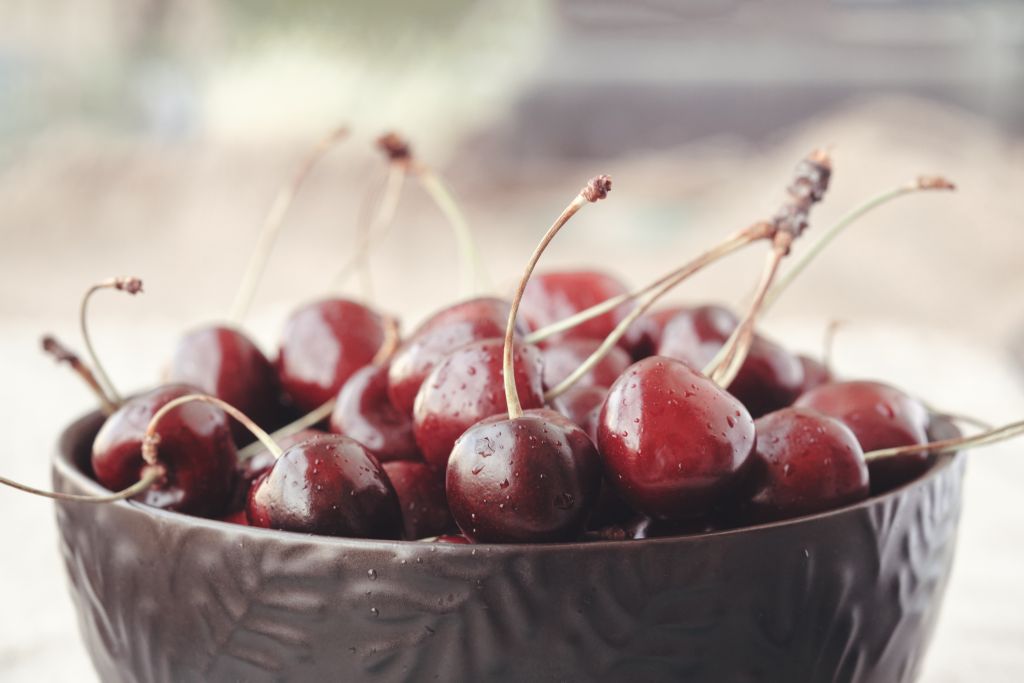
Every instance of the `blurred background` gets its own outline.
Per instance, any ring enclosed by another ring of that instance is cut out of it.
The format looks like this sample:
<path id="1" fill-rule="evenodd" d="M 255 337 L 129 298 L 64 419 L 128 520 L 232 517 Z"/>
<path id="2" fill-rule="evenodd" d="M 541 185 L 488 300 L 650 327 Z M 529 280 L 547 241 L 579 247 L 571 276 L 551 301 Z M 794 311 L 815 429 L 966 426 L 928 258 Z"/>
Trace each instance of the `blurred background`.
<path id="1" fill-rule="evenodd" d="M 767 332 L 795 349 L 818 353 L 829 321 L 844 320 L 833 358 L 843 375 L 885 378 L 945 408 L 999 423 L 1024 416 L 1024 4 L 1016 2 L 893 0 L 750 0 L 584 0 L 327 2 L 323 0 L 5 0 L 0 5 L 0 378 L 6 441 L 0 472 L 39 484 L 46 482 L 51 447 L 63 424 L 92 406 L 86 390 L 37 350 L 39 333 L 51 330 L 76 345 L 77 300 L 90 283 L 114 274 L 138 274 L 147 283 L 144 297 L 103 296 L 94 305 L 94 338 L 113 378 L 127 391 L 153 383 L 183 329 L 225 316 L 262 219 L 276 192 L 319 138 L 338 124 L 350 125 L 354 136 L 325 157 L 299 195 L 276 247 L 247 323 L 270 354 L 283 319 L 300 302 L 329 293 L 333 275 L 352 252 L 359 205 L 379 185 L 385 163 L 371 142 L 382 132 L 395 129 L 410 138 L 417 156 L 443 172 L 470 221 L 496 292 L 507 292 L 543 230 L 590 176 L 608 172 L 616 181 L 610 199 L 580 215 L 545 256 L 546 266 L 598 265 L 639 286 L 713 241 L 775 211 L 795 163 L 814 147 L 831 146 L 835 167 L 832 187 L 804 242 L 864 199 L 928 172 L 954 179 L 958 192 L 910 196 L 867 216 L 814 264 L 763 321 Z M 1023 510 L 1015 504 L 1024 472 L 1019 442 L 972 455 L 957 566 L 923 680 L 941 682 L 1020 681 L 1024 674 Z M 86 681 L 92 676 L 67 596 L 48 502 L 0 491 L 0 605 L 0 680 Z M 455 248 L 440 212 L 413 183 L 403 195 L 393 232 L 373 253 L 372 291 L 350 284 L 344 292 L 401 315 L 406 328 L 456 296 Z M 740 303 L 755 281 L 764 252 L 753 248 L 687 284 L 676 299 Z"/>

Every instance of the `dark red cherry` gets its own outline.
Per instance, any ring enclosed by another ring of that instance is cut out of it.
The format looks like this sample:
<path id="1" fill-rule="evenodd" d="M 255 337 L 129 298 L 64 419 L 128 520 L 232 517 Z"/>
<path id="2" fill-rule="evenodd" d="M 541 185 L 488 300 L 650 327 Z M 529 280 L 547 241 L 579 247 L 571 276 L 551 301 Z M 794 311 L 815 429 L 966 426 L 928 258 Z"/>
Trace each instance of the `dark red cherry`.
<path id="1" fill-rule="evenodd" d="M 889 385 L 872 381 L 846 381 L 820 385 L 800 397 L 796 403 L 797 407 L 812 409 L 840 420 L 852 430 L 865 453 L 875 450 L 901 446 L 922 444 L 928 441 L 927 431 L 930 419 L 929 412 L 920 401 Z M 930 460 L 927 453 L 916 453 L 870 460 L 868 464 L 873 492 L 884 491 L 912 480 L 926 469 Z"/>
<path id="2" fill-rule="evenodd" d="M 424 381 L 417 396 L 414 411 L 414 436 L 426 462 L 438 470 L 444 469 L 455 442 L 469 427 L 490 416 L 507 413 L 503 384 L 502 360 L 503 339 L 488 339 L 470 343 L 455 350 L 443 359 Z M 518 343 L 514 346 L 515 382 L 523 408 L 538 408 L 544 405 L 541 355 L 536 347 Z"/>
<path id="3" fill-rule="evenodd" d="M 355 440 L 339 435 L 323 435 L 289 448 L 275 463 L 272 468 L 257 480 L 251 490 L 247 507 L 247 516 L 252 526 L 315 534 L 364 538 L 396 539 L 401 537 L 403 524 L 397 496 L 383 468 L 374 456 Z"/>
<path id="4" fill-rule="evenodd" d="M 803 354 L 797 356 L 803 368 L 804 374 L 804 379 L 800 389 L 800 395 L 818 386 L 834 381 L 831 371 L 822 362 Z"/>
<path id="5" fill-rule="evenodd" d="M 755 336 L 746 360 L 728 391 L 740 399 L 754 418 L 791 405 L 801 391 L 804 379 L 803 368 L 798 358 L 777 344 L 761 336 Z M 665 324 L 658 354 L 684 361 L 697 369 L 702 369 L 712 360 L 738 324 L 738 319 L 727 309 L 720 306 L 707 305 L 687 310 L 679 313 Z"/>
<path id="6" fill-rule="evenodd" d="M 235 481 L 237 457 L 228 417 L 222 410 L 209 404 L 193 402 L 175 408 L 162 419 L 157 428 L 159 461 L 167 468 L 167 476 L 137 498 L 151 506 L 207 517 L 219 516 L 228 509 Z M 142 441 L 150 420 L 159 409 L 171 400 L 196 392 L 192 387 L 168 384 L 128 400 L 105 421 L 93 443 L 92 468 L 98 482 L 112 490 L 121 490 L 139 481 L 144 464 L 142 456 Z"/>
<path id="7" fill-rule="evenodd" d="M 840 421 L 815 411 L 803 408 L 787 408 L 762 417 L 755 422 L 757 442 L 752 460 L 755 492 L 748 503 L 749 517 L 756 521 L 770 521 L 830 510 L 865 499 L 869 494 L 869 474 L 863 451 L 852 431 Z"/>
<path id="8" fill-rule="evenodd" d="M 272 467 L 276 460 L 273 454 L 264 448 L 262 448 L 251 456 L 238 462 L 238 474 L 236 478 L 236 492 L 232 499 L 234 502 L 230 509 L 244 512 L 252 484 Z M 322 436 L 324 432 L 313 429 L 303 429 L 296 433 L 274 439 L 278 446 L 284 450 L 315 437 Z"/>
<path id="9" fill-rule="evenodd" d="M 403 343 L 391 358 L 388 374 L 388 393 L 392 403 L 402 414 L 412 415 L 416 395 L 424 379 L 437 364 L 451 351 L 470 342 L 503 336 L 510 307 L 508 301 L 487 297 L 468 300 L 441 310 L 422 323 Z"/>
<path id="10" fill-rule="evenodd" d="M 342 386 L 355 371 L 370 363 L 386 338 L 385 325 L 381 316 L 363 305 L 343 299 L 328 299 L 307 305 L 294 312 L 286 323 L 276 366 L 282 388 L 293 404 L 303 412 L 308 412 L 335 397 Z"/>
<path id="11" fill-rule="evenodd" d="M 598 427 L 598 443 L 608 481 L 632 507 L 655 518 L 678 520 L 703 516 L 737 490 L 740 474 L 753 449 L 755 436 L 753 418 L 739 401 L 682 361 L 654 356 L 635 363 L 612 386 L 601 411 Z"/>
<path id="12" fill-rule="evenodd" d="M 667 323 L 678 314 L 689 309 L 683 306 L 675 306 L 667 308 L 649 311 L 641 316 L 629 327 L 624 338 L 625 346 L 629 351 L 634 361 L 639 360 L 655 354 L 660 346 L 664 329 Z"/>
<path id="13" fill-rule="evenodd" d="M 194 330 L 180 340 L 172 358 L 168 371 L 168 380 L 193 386 L 205 393 L 221 399 L 242 411 L 262 427 L 270 430 L 280 421 L 283 410 L 279 403 L 279 393 L 276 373 L 271 363 L 251 340 L 241 331 L 225 326 L 212 325 Z M 239 422 L 232 422 L 232 430 L 237 444 L 252 441 L 252 435 Z"/>
<path id="14" fill-rule="evenodd" d="M 383 466 L 397 494 L 404 522 L 404 539 L 413 540 L 439 535 L 451 529 L 454 525 L 448 506 L 445 491 L 444 476 L 421 462 L 403 461 L 383 462 Z"/>
<path id="15" fill-rule="evenodd" d="M 498 415 L 474 425 L 461 436 L 453 448 L 446 475 L 446 489 L 452 514 L 463 533 L 474 542 L 533 542 L 574 540 L 580 536 L 597 499 L 601 482 L 600 461 L 593 444 L 584 431 L 553 410 L 528 410 L 523 416 L 514 419 Z"/>
<path id="16" fill-rule="evenodd" d="M 570 339 L 552 343 L 542 351 L 544 384 L 549 388 L 556 386 L 567 377 L 593 353 L 601 344 L 601 340 L 587 339 Z M 593 385 L 608 388 L 631 363 L 630 355 L 620 347 L 613 347 L 596 365 L 575 383 L 573 387 L 583 387 Z"/>
<path id="17" fill-rule="evenodd" d="M 608 392 L 608 388 L 593 385 L 580 387 L 574 386 L 564 393 L 553 400 L 552 407 L 558 412 L 569 419 L 573 423 L 583 428 L 590 438 L 596 443 L 597 425 L 600 411 Z"/>
<path id="18" fill-rule="evenodd" d="M 368 365 L 353 374 L 339 392 L 338 399 L 330 419 L 330 428 L 332 432 L 345 435 L 361 443 L 381 461 L 421 458 L 413 436 L 412 421 L 410 417 L 398 411 L 391 403 L 388 396 L 388 370 L 386 366 Z"/>
<path id="19" fill-rule="evenodd" d="M 530 328 L 535 330 L 563 319 L 615 296 L 629 293 L 627 287 L 616 278 L 606 273 L 594 271 L 559 271 L 533 275 L 526 288 L 520 305 L 519 316 L 526 321 Z M 632 306 L 627 302 L 614 310 L 547 339 L 546 344 L 552 344 L 564 339 L 579 338 L 603 340 L 628 313 Z"/>

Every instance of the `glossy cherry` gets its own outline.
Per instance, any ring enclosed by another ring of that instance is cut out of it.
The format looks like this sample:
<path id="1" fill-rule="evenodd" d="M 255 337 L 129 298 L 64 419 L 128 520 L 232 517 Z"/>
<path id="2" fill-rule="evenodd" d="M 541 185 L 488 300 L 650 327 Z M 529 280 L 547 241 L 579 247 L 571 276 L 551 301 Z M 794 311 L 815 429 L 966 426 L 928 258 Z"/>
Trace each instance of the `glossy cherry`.
<path id="1" fill-rule="evenodd" d="M 801 391 L 804 379 L 803 368 L 798 358 L 777 344 L 761 336 L 755 336 L 747 357 L 735 379 L 729 387 L 729 392 L 740 399 L 754 417 L 791 405 Z M 680 312 L 665 324 L 658 354 L 686 362 L 696 369 L 704 368 L 715 356 L 739 322 L 733 313 L 720 306 L 706 305 Z"/>
<path id="2" fill-rule="evenodd" d="M 623 498 L 636 509 L 655 518 L 677 520 L 704 516 L 738 489 L 740 472 L 747 463 L 754 446 L 755 435 L 753 418 L 739 401 L 682 361 L 654 356 L 637 362 L 627 370 L 611 388 L 600 415 L 598 427 L 598 447 L 604 462 L 606 477 Z"/>
<path id="3" fill-rule="evenodd" d="M 454 528 L 454 522 L 450 513 L 445 492 L 444 476 L 421 462 L 406 461 L 383 462 L 383 467 L 397 494 L 404 523 L 404 539 L 415 540 L 442 534 Z"/>
<path id="4" fill-rule="evenodd" d="M 597 427 L 600 411 L 608 392 L 608 388 L 593 385 L 580 387 L 575 386 L 553 400 L 552 408 L 582 428 L 596 444 Z"/>
<path id="5" fill-rule="evenodd" d="M 159 437 L 159 461 L 166 469 L 165 476 L 139 496 L 138 500 L 152 506 L 207 517 L 218 517 L 228 508 L 235 483 L 237 456 L 228 416 L 218 408 L 207 404 L 191 403 L 172 409 L 160 423 L 156 433 Z M 157 411 L 172 400 L 195 392 L 192 388 L 182 385 L 167 385 L 129 399 L 105 421 L 93 442 L 91 464 L 98 483 L 114 491 L 124 489 L 140 480 L 145 465 L 142 455 L 142 443 L 148 424 Z"/>
<path id="6" fill-rule="evenodd" d="M 484 297 L 461 302 L 437 312 L 421 324 L 402 344 L 391 359 L 388 374 L 388 393 L 392 403 L 399 411 L 407 415 L 412 414 L 416 396 L 423 381 L 435 366 L 451 351 L 473 341 L 503 336 L 509 312 L 509 302 L 498 298 Z"/>
<path id="7" fill-rule="evenodd" d="M 328 299 L 306 305 L 294 312 L 287 321 L 276 362 L 276 367 L 282 389 L 294 405 L 303 412 L 309 412 L 336 396 L 343 385 L 355 371 L 370 363 L 386 338 L 385 322 L 379 314 L 361 304 L 343 299 Z"/>
<path id="8" fill-rule="evenodd" d="M 840 420 L 852 430 L 865 453 L 881 449 L 927 443 L 930 415 L 923 403 L 902 391 L 884 383 L 872 381 L 845 381 L 820 385 L 800 397 L 795 404 L 799 407 L 812 409 Z M 926 470 L 930 459 L 927 453 L 914 453 L 869 461 L 872 491 L 883 491 L 911 480 Z"/>
<path id="9" fill-rule="evenodd" d="M 627 287 L 615 277 L 599 271 L 582 270 L 541 273 L 531 278 L 522 300 L 520 314 L 531 329 L 537 329 L 561 320 L 613 297 L 629 293 Z M 629 311 L 633 304 L 625 303 L 614 310 L 549 338 L 544 344 L 555 344 L 558 340 L 583 338 L 601 340 L 607 336 Z"/>
<path id="10" fill-rule="evenodd" d="M 354 439 L 363 445 L 382 462 L 394 460 L 419 459 L 420 455 L 413 435 L 412 418 L 394 408 L 388 396 L 388 367 L 380 365 L 368 365 L 354 373 L 340 390 L 330 421 L 331 431 Z"/>
<path id="11" fill-rule="evenodd" d="M 542 354 L 544 369 L 544 385 L 549 388 L 555 386 L 567 377 L 599 347 L 601 342 L 593 339 L 568 339 L 555 342 L 544 348 Z M 619 377 L 631 363 L 631 356 L 621 347 L 614 347 L 592 368 L 575 383 L 574 388 L 594 385 L 607 388 Z"/>
<path id="12" fill-rule="evenodd" d="M 754 521 L 771 521 L 829 510 L 866 499 L 869 494 L 869 474 L 863 451 L 853 432 L 842 422 L 815 411 L 803 408 L 787 408 L 762 417 L 756 421 L 757 443 L 752 457 L 754 492 L 747 504 L 747 517 Z"/>
<path id="13" fill-rule="evenodd" d="M 239 460 L 235 494 L 232 498 L 234 502 L 230 509 L 244 512 L 252 484 L 272 467 L 276 460 L 275 455 L 265 448 L 261 448 L 248 458 Z M 275 440 L 279 447 L 286 450 L 293 446 L 316 437 L 322 436 L 324 432 L 313 429 L 304 429 L 286 436 L 277 437 Z"/>
<path id="14" fill-rule="evenodd" d="M 438 364 L 422 384 L 416 399 L 413 418 L 415 439 L 427 463 L 439 470 L 444 468 L 455 442 L 469 427 L 486 418 L 506 411 L 503 383 L 502 360 L 503 341 L 499 339 L 487 339 L 465 345 L 453 351 Z M 515 343 L 515 382 L 524 408 L 538 408 L 544 405 L 542 381 L 542 362 L 539 350 L 533 346 Z"/>
<path id="15" fill-rule="evenodd" d="M 581 535 L 599 493 L 601 482 L 600 461 L 592 441 L 581 429 L 553 410 L 528 410 L 523 416 L 513 419 L 501 414 L 474 425 L 461 436 L 453 448 L 446 476 L 449 505 L 456 522 L 467 537 L 476 542 L 533 542 L 573 540 Z"/>
<path id="16" fill-rule="evenodd" d="M 271 428 L 281 421 L 283 410 L 279 402 L 279 392 L 276 373 L 273 366 L 255 344 L 242 331 L 222 325 L 211 325 L 194 330 L 182 337 L 173 355 L 168 371 L 168 381 L 194 386 L 204 393 L 217 397 L 238 408 L 264 428 Z M 240 444 L 253 440 L 251 434 L 240 423 L 232 422 L 232 429 L 236 442 Z"/>
<path id="17" fill-rule="evenodd" d="M 252 526 L 315 534 L 364 538 L 396 539 L 401 537 L 403 525 L 398 499 L 386 473 L 375 457 L 355 440 L 339 435 L 322 435 L 289 448 L 277 460 L 271 469 L 257 480 L 251 490 L 247 506 L 247 516 Z"/>
<path id="18" fill-rule="evenodd" d="M 683 306 L 673 306 L 666 308 L 649 311 L 644 314 L 631 325 L 624 337 L 624 345 L 629 351 L 634 361 L 656 354 L 660 346 L 665 325 L 678 314 L 689 309 Z"/>

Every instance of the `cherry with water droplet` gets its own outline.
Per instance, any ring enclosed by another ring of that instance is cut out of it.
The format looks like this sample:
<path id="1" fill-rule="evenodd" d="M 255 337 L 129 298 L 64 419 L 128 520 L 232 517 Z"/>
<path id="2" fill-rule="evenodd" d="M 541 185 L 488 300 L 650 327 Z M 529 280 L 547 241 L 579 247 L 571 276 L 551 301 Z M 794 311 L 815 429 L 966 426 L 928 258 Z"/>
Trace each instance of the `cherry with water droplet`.
<path id="1" fill-rule="evenodd" d="M 382 462 L 409 459 L 419 459 L 420 455 L 414 438 L 411 418 L 395 409 L 388 396 L 388 368 L 384 365 L 369 365 L 353 373 L 339 393 L 330 421 L 331 431 L 354 439 L 366 447 Z"/>
<path id="2" fill-rule="evenodd" d="M 397 494 L 404 522 L 404 538 L 409 541 L 443 534 L 453 528 L 454 524 L 448 505 L 445 491 L 444 476 L 422 462 L 406 461 L 383 462 L 383 467 Z"/>

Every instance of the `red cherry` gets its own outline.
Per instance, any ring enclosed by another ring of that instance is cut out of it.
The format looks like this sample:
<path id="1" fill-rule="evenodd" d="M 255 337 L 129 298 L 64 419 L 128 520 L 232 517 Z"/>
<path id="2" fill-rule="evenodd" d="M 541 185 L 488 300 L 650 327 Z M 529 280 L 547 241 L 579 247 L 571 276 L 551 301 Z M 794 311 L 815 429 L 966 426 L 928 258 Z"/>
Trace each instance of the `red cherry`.
<path id="1" fill-rule="evenodd" d="M 382 461 L 420 458 L 413 435 L 412 420 L 393 406 L 388 397 L 388 370 L 386 366 L 370 365 L 355 372 L 342 388 L 330 420 L 331 431 L 354 439 L 363 445 Z"/>
<path id="2" fill-rule="evenodd" d="M 397 496 L 383 468 L 373 455 L 356 441 L 340 435 L 323 435 L 294 446 L 285 451 L 270 470 L 257 480 L 251 490 L 247 507 L 247 516 L 253 526 L 315 534 L 364 538 L 398 539 L 402 532 L 402 518 Z"/>
<path id="3" fill-rule="evenodd" d="M 601 344 L 600 340 L 586 339 L 567 339 L 545 347 L 542 352 L 545 387 L 554 387 L 567 377 L 593 353 Z M 629 354 L 620 347 L 614 347 L 591 369 L 575 383 L 573 387 L 582 387 L 593 385 L 608 387 L 620 376 L 631 363 Z"/>
<path id="4" fill-rule="evenodd" d="M 846 381 L 821 385 L 801 396 L 796 403 L 797 407 L 812 409 L 840 420 L 851 429 L 865 452 L 894 447 L 923 444 L 928 442 L 927 430 L 930 420 L 929 412 L 920 401 L 889 385 L 872 381 Z M 876 492 L 890 489 L 913 479 L 927 468 L 930 459 L 927 453 L 915 453 L 877 459 L 869 462 L 872 491 Z"/>
<path id="5" fill-rule="evenodd" d="M 341 387 L 355 371 L 370 363 L 386 338 L 385 323 L 381 316 L 363 305 L 343 299 L 328 299 L 307 305 L 294 312 L 287 321 L 276 364 L 278 374 L 283 390 L 297 408 L 304 412 L 309 412 L 336 396 Z"/>
<path id="6" fill-rule="evenodd" d="M 754 417 L 791 405 L 800 393 L 804 379 L 802 366 L 798 358 L 777 344 L 760 336 L 755 336 L 747 357 L 735 379 L 729 387 L 729 392 L 740 399 Z M 679 313 L 665 324 L 659 355 L 681 360 L 698 369 L 703 368 L 711 361 L 736 327 L 738 320 L 730 311 L 719 306 L 701 306 Z"/>
<path id="7" fill-rule="evenodd" d="M 812 410 L 800 408 L 786 408 L 756 420 L 757 443 L 752 460 L 755 491 L 748 504 L 750 517 L 758 522 L 788 518 L 833 509 L 865 499 L 869 494 L 868 467 L 864 459 L 864 454 L 853 432 L 840 421 Z"/>
<path id="8" fill-rule="evenodd" d="M 167 375 L 171 382 L 193 386 L 238 408 L 263 427 L 270 428 L 278 422 L 283 411 L 278 400 L 277 376 L 271 363 L 251 340 L 241 331 L 225 326 L 212 325 L 194 330 L 180 340 L 173 356 Z M 251 435 L 241 423 L 231 422 L 236 443 L 244 443 L 253 440 Z"/>
<path id="9" fill-rule="evenodd" d="M 634 322 L 627 331 L 623 342 L 628 349 L 634 361 L 639 360 L 655 354 L 660 346 L 664 329 L 667 323 L 678 314 L 689 309 L 681 305 L 647 312 Z"/>
<path id="10" fill-rule="evenodd" d="M 439 535 L 451 529 L 454 524 L 448 507 L 443 476 L 422 462 L 405 461 L 383 462 L 383 467 L 397 494 L 404 522 L 404 539 L 413 540 Z"/>
<path id="11" fill-rule="evenodd" d="M 423 383 L 417 396 L 414 411 L 414 432 L 416 441 L 427 463 L 439 470 L 444 468 L 455 442 L 469 427 L 490 416 L 507 413 L 503 388 L 502 357 L 503 343 L 502 339 L 489 339 L 470 343 L 453 351 L 438 364 Z M 524 408 L 538 408 L 544 405 L 541 355 L 536 347 L 516 343 L 515 348 L 515 383 Z"/>
<path id="12" fill-rule="evenodd" d="M 800 389 L 800 395 L 801 395 L 820 385 L 829 383 L 834 381 L 834 377 L 828 367 L 823 363 L 813 358 L 802 354 L 797 356 L 803 368 L 804 374 L 804 380 Z"/>
<path id="13" fill-rule="evenodd" d="M 217 517 L 228 508 L 235 480 L 237 457 L 228 417 L 222 410 L 208 404 L 191 403 L 172 409 L 160 423 L 156 432 L 159 437 L 159 459 L 166 469 L 166 476 L 138 496 L 138 500 L 152 506 L 205 517 Z M 150 420 L 159 409 L 172 400 L 195 392 L 190 387 L 169 384 L 129 399 L 107 419 L 94 440 L 91 459 L 93 471 L 99 483 L 116 492 L 140 481 L 144 465 L 142 450 L 143 438 Z"/>
<path id="14" fill-rule="evenodd" d="M 703 516 L 737 489 L 739 472 L 747 462 L 754 445 L 754 424 L 750 415 L 741 403 L 697 371 L 680 361 L 654 356 L 635 363 L 612 385 L 600 415 L 598 429 L 598 447 L 604 461 L 607 478 L 625 500 L 636 509 L 653 517 L 676 520 Z"/>
<path id="15" fill-rule="evenodd" d="M 596 271 L 563 271 L 538 274 L 530 279 L 521 302 L 520 315 L 532 329 L 538 329 L 561 320 L 610 298 L 628 293 L 626 286 L 612 275 Z M 632 305 L 627 303 L 612 311 L 547 339 L 546 345 L 570 338 L 604 339 L 627 314 Z"/>
<path id="16" fill-rule="evenodd" d="M 599 458 L 592 442 L 582 430 L 553 410 L 528 410 L 523 416 L 511 419 L 501 414 L 475 424 L 460 437 L 453 448 L 447 469 L 446 484 L 450 508 L 459 527 L 468 538 L 477 542 L 532 542 L 573 540 L 580 536 L 598 496 L 601 480 Z"/>
<path id="17" fill-rule="evenodd" d="M 231 510 L 240 510 L 244 512 L 251 487 L 255 481 L 272 467 L 276 461 L 275 456 L 265 448 L 260 448 L 251 456 L 239 461 L 237 470 L 236 483 L 236 489 Z M 313 429 L 303 429 L 290 435 L 274 438 L 277 445 L 284 450 L 315 437 L 322 436 L 324 432 Z"/>
<path id="18" fill-rule="evenodd" d="M 441 310 L 422 323 L 399 348 L 391 359 L 388 374 L 388 392 L 392 403 L 403 414 L 412 415 L 416 395 L 426 376 L 450 351 L 473 341 L 503 336 L 509 312 L 509 302 L 496 298 L 478 298 L 462 302 Z"/>
<path id="19" fill-rule="evenodd" d="M 586 386 L 580 387 L 574 386 L 565 393 L 555 398 L 552 407 L 558 412 L 583 429 L 596 444 L 597 427 L 600 411 L 608 392 L 607 388 L 596 386 Z"/>

